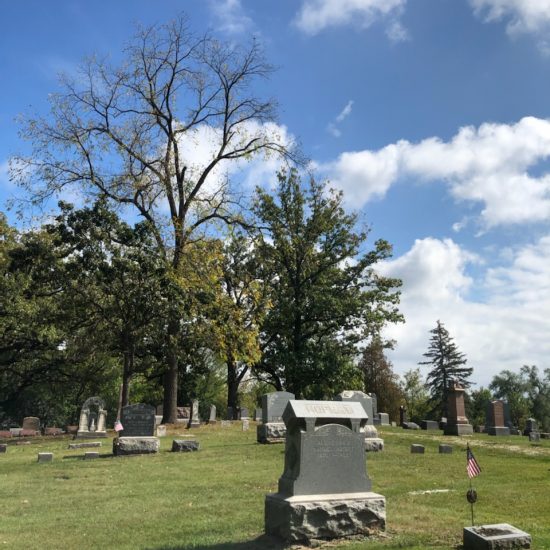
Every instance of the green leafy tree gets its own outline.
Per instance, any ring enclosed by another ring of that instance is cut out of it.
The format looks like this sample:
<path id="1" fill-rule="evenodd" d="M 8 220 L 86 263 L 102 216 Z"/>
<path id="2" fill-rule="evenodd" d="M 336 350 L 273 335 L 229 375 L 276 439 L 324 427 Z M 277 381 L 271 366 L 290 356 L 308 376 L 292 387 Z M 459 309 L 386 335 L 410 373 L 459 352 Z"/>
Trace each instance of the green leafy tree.
<path id="1" fill-rule="evenodd" d="M 473 390 L 466 401 L 467 412 L 467 416 L 471 424 L 475 427 L 485 425 L 486 421 L 486 416 L 487 406 L 493 398 L 490 390 L 486 388 L 480 387 L 479 389 Z"/>
<path id="2" fill-rule="evenodd" d="M 333 388 L 361 381 L 360 373 L 354 364 L 357 344 L 369 333 L 378 331 L 385 323 L 403 320 L 397 309 L 400 280 L 381 277 L 373 269 L 376 263 L 390 256 L 392 247 L 385 241 L 377 241 L 373 250 L 363 251 L 367 233 L 355 231 L 357 217 L 342 210 L 342 194 L 327 190 L 325 185 L 311 179 L 308 186 L 302 187 L 297 171 L 278 174 L 278 186 L 274 194 L 258 189 L 255 210 L 259 225 L 264 229 L 258 246 L 264 272 L 263 279 L 269 282 L 271 306 L 262 325 L 262 358 L 257 367 L 258 374 L 279 389 L 286 388 L 298 397 L 319 398 L 331 393 Z"/>
<path id="3" fill-rule="evenodd" d="M 32 145 L 30 156 L 15 159 L 11 177 L 28 190 L 33 201 L 38 203 L 74 185 L 87 196 L 100 197 L 125 208 L 147 221 L 155 239 L 157 256 L 178 276 L 188 246 L 197 241 L 213 222 L 232 223 L 235 219 L 231 212 L 234 202 L 228 180 L 214 177 L 217 171 L 236 159 L 247 159 L 258 153 L 289 154 L 269 123 L 274 120 L 275 106 L 272 100 L 255 97 L 251 90 L 253 81 L 269 76 L 272 70 L 255 41 L 247 48 L 219 42 L 209 35 L 195 36 L 189 30 L 184 17 L 169 24 L 141 29 L 125 51 L 125 58 L 117 68 L 95 58 L 84 62 L 78 79 L 62 79 L 60 92 L 50 96 L 52 105 L 49 117 L 29 119 L 21 132 Z M 167 303 L 166 308 L 165 334 L 164 422 L 175 422 L 180 369 L 178 347 L 181 325 L 180 303 Z M 212 153 L 203 166 L 199 165 L 191 152 L 204 136 L 212 146 Z"/>
<path id="4" fill-rule="evenodd" d="M 438 320 L 435 328 L 430 331 L 432 335 L 430 341 L 428 351 L 422 355 L 428 359 L 418 363 L 422 365 L 432 365 L 427 377 L 427 383 L 430 393 L 431 413 L 439 416 L 448 417 L 447 398 L 449 385 L 452 379 L 456 381 L 466 388 L 470 385 L 468 378 L 473 373 L 473 368 L 465 366 L 467 361 L 465 355 L 459 351 L 456 345 L 441 321 Z"/>
<path id="5" fill-rule="evenodd" d="M 419 367 L 415 369 L 411 369 L 404 374 L 401 384 L 401 389 L 404 396 L 406 410 L 410 421 L 418 423 L 427 418 L 430 411 L 430 406 L 429 393 L 425 383 L 422 379 Z"/>
<path id="6" fill-rule="evenodd" d="M 359 368 L 363 374 L 364 384 L 364 390 L 369 393 L 375 393 L 377 397 L 378 410 L 386 412 L 394 419 L 399 418 L 399 408 L 402 404 L 404 399 L 403 391 L 399 383 L 399 377 L 393 370 L 393 365 L 387 358 L 385 354 L 388 344 L 383 342 L 380 336 L 376 335 L 364 349 L 359 364 Z"/>

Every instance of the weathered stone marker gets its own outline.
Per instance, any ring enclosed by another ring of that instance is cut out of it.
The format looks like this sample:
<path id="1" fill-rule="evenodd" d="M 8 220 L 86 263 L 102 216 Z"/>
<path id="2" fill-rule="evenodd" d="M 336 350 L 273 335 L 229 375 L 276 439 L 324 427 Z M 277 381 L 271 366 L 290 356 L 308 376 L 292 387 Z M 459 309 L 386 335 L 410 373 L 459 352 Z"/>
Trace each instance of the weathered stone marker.
<path id="1" fill-rule="evenodd" d="M 25 417 L 23 420 L 21 431 L 19 435 L 22 436 L 29 436 L 40 435 L 40 419 L 37 417 Z"/>
<path id="2" fill-rule="evenodd" d="M 92 448 L 101 447 L 103 443 L 99 442 L 85 442 L 81 443 L 71 443 L 67 446 L 69 450 L 74 450 L 84 448 Z"/>
<path id="3" fill-rule="evenodd" d="M 501 400 L 495 400 L 488 403 L 486 413 L 485 432 L 490 435 L 500 436 L 503 435 L 510 435 L 510 428 L 505 425 L 505 403 Z"/>
<path id="4" fill-rule="evenodd" d="M 136 404 L 123 407 L 121 414 L 121 421 L 123 429 L 120 433 L 120 437 L 113 439 L 113 454 L 116 456 L 125 455 L 158 453 L 160 446 L 160 442 L 158 438 L 154 437 L 155 431 L 155 407 L 145 404 Z"/>
<path id="5" fill-rule="evenodd" d="M 279 480 L 278 493 L 267 495 L 265 502 L 265 530 L 267 534 L 277 536 L 289 541 L 297 541 L 324 538 L 335 538 L 370 533 L 374 530 L 385 530 L 385 496 L 371 492 L 371 482 L 367 475 L 364 451 L 364 428 L 368 419 L 362 406 L 355 402 L 299 401 L 290 399 L 283 414 L 283 419 L 287 429 L 284 472 Z"/>
<path id="6" fill-rule="evenodd" d="M 42 452 L 38 453 L 38 463 L 43 463 L 52 462 L 53 460 L 53 453 L 49 452 Z"/>
<path id="7" fill-rule="evenodd" d="M 527 549 L 531 548 L 531 536 L 527 533 L 509 524 L 501 523 L 503 524 L 497 524 L 467 527 L 463 528 L 463 549 L 468 550 Z"/>
<path id="8" fill-rule="evenodd" d="M 439 453 L 442 454 L 452 454 L 453 448 L 451 445 L 443 444 L 439 444 Z"/>
<path id="9" fill-rule="evenodd" d="M 284 442 L 286 434 L 286 427 L 283 421 L 282 416 L 288 402 L 295 397 L 291 392 L 278 391 L 263 395 L 261 400 L 262 404 L 262 423 L 257 426 L 257 441 L 260 443 L 275 443 Z"/>
<path id="10" fill-rule="evenodd" d="M 422 420 L 420 424 L 421 429 L 424 430 L 439 430 L 439 422 L 430 420 Z"/>
<path id="11" fill-rule="evenodd" d="M 7 451 L 7 444 L 0 444 L 0 454 L 5 454 Z"/>
<path id="12" fill-rule="evenodd" d="M 425 450 L 425 448 L 423 445 L 417 444 L 412 444 L 410 448 L 411 453 L 416 454 L 424 454 Z"/>
<path id="13" fill-rule="evenodd" d="M 198 441 L 194 440 L 173 440 L 172 447 L 172 452 L 191 452 L 200 450 L 200 445 Z"/>
<path id="14" fill-rule="evenodd" d="M 217 413 L 216 406 L 211 404 L 210 409 L 208 424 L 216 424 L 217 420 L 216 415 Z"/>
<path id="15" fill-rule="evenodd" d="M 459 435 L 472 434 L 474 430 L 465 415 L 464 395 L 465 391 L 457 382 L 452 381 L 448 389 L 448 413 L 447 422 L 444 431 L 444 435 Z"/>
<path id="16" fill-rule="evenodd" d="M 76 437 L 79 438 L 107 438 L 106 427 L 106 422 L 107 412 L 105 408 L 105 404 L 102 398 L 95 396 L 86 400 L 81 410 L 78 429 Z"/>
<path id="17" fill-rule="evenodd" d="M 191 413 L 188 425 L 188 428 L 195 428 L 200 427 L 199 406 L 199 400 L 195 398 L 192 402 L 191 409 Z"/>
<path id="18" fill-rule="evenodd" d="M 386 426 L 390 425 L 389 414 L 387 413 L 379 412 L 378 415 L 380 421 L 380 425 L 384 425 Z"/>
<path id="19" fill-rule="evenodd" d="M 242 431 L 248 431 L 250 427 L 250 422 L 248 419 L 243 419 L 242 422 Z"/>
<path id="20" fill-rule="evenodd" d="M 99 458 L 100 456 L 99 452 L 89 451 L 84 453 L 84 460 L 87 460 Z"/>

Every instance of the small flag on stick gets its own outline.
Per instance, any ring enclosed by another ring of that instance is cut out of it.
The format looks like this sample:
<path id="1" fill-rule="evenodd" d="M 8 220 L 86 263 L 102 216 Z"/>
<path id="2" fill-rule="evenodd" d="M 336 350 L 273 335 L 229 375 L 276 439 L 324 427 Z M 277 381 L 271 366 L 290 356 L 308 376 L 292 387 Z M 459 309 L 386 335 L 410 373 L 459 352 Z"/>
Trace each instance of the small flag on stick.
<path id="1" fill-rule="evenodd" d="M 123 427 L 120 421 L 120 420 L 117 419 L 115 422 L 114 426 L 114 430 L 118 433 L 118 432 L 123 431 Z"/>
<path id="2" fill-rule="evenodd" d="M 473 478 L 481 473 L 481 470 L 468 444 L 467 449 L 467 471 L 469 478 Z"/>

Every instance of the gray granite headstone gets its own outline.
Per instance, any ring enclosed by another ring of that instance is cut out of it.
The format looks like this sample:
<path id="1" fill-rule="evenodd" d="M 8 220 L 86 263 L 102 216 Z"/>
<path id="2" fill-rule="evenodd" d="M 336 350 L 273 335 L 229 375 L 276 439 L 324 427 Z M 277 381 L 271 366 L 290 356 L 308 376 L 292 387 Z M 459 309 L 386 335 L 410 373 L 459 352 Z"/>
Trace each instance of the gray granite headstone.
<path id="1" fill-rule="evenodd" d="M 411 453 L 416 454 L 424 454 L 425 450 L 425 448 L 423 445 L 417 444 L 412 444 L 410 448 Z"/>
<path id="2" fill-rule="evenodd" d="M 7 444 L 0 444 L 0 454 L 6 453 L 7 451 Z"/>
<path id="3" fill-rule="evenodd" d="M 191 452 L 200 450 L 200 445 L 198 441 L 194 440 L 173 440 L 172 447 L 172 452 Z"/>
<path id="4" fill-rule="evenodd" d="M 533 418 L 529 418 L 526 422 L 526 426 L 524 431 L 524 435 L 529 435 L 530 432 L 538 432 L 539 430 L 537 421 Z"/>
<path id="5" fill-rule="evenodd" d="M 260 408 L 256 408 L 255 411 L 254 421 L 259 422 L 262 420 L 262 409 Z"/>
<path id="6" fill-rule="evenodd" d="M 278 391 L 263 395 L 261 400 L 262 404 L 262 423 L 281 422 L 283 421 L 282 416 L 288 402 L 296 396 L 292 393 L 283 391 Z"/>
<path id="7" fill-rule="evenodd" d="M 287 427 L 285 450 L 285 469 L 279 481 L 279 494 L 290 496 L 295 495 L 313 495 L 343 493 L 370 492 L 371 482 L 367 476 L 364 449 L 364 440 L 362 429 L 366 424 L 367 418 L 363 408 L 359 402 L 345 402 L 307 401 L 289 400 L 282 417 Z"/>
<path id="8" fill-rule="evenodd" d="M 541 435 L 539 432 L 535 432 L 531 431 L 533 432 L 529 432 L 528 436 L 530 442 L 539 442 L 541 437 Z"/>
<path id="9" fill-rule="evenodd" d="M 378 416 L 377 396 L 375 393 L 371 393 L 367 395 L 370 395 L 372 401 L 373 417 L 374 418 Z"/>
<path id="10" fill-rule="evenodd" d="M 239 418 L 242 420 L 249 419 L 249 413 L 248 408 L 244 407 L 241 407 L 239 410 Z"/>
<path id="11" fill-rule="evenodd" d="M 422 430 L 439 430 L 439 424 L 437 421 L 427 420 L 422 420 L 420 426 Z"/>
<path id="12" fill-rule="evenodd" d="M 402 426 L 407 422 L 408 422 L 408 417 L 407 412 L 405 406 L 401 405 L 399 408 L 399 415 L 400 413 L 399 421 L 399 425 Z"/>
<path id="13" fill-rule="evenodd" d="M 389 414 L 387 413 L 380 412 L 379 411 L 378 416 L 380 420 L 380 425 L 384 425 L 386 426 L 390 425 Z"/>
<path id="14" fill-rule="evenodd" d="M 120 437 L 151 437 L 155 435 L 155 407 L 147 404 L 136 404 L 122 407 L 121 422 L 124 430 L 120 433 Z"/>
<path id="15" fill-rule="evenodd" d="M 52 462 L 53 460 L 53 453 L 49 452 L 42 452 L 38 453 L 38 463 L 43 463 Z"/>

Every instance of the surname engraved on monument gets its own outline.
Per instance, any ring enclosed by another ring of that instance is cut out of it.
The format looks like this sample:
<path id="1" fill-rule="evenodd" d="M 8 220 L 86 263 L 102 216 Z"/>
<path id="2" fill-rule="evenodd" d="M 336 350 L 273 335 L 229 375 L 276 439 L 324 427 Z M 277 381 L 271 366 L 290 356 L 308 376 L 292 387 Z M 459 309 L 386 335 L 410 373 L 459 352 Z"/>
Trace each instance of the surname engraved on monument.
<path id="1" fill-rule="evenodd" d="M 312 414 L 312 416 L 317 415 L 331 414 L 342 415 L 353 415 L 353 408 L 345 404 L 341 403 L 328 403 L 326 404 L 306 404 L 305 409 L 307 412 Z"/>

